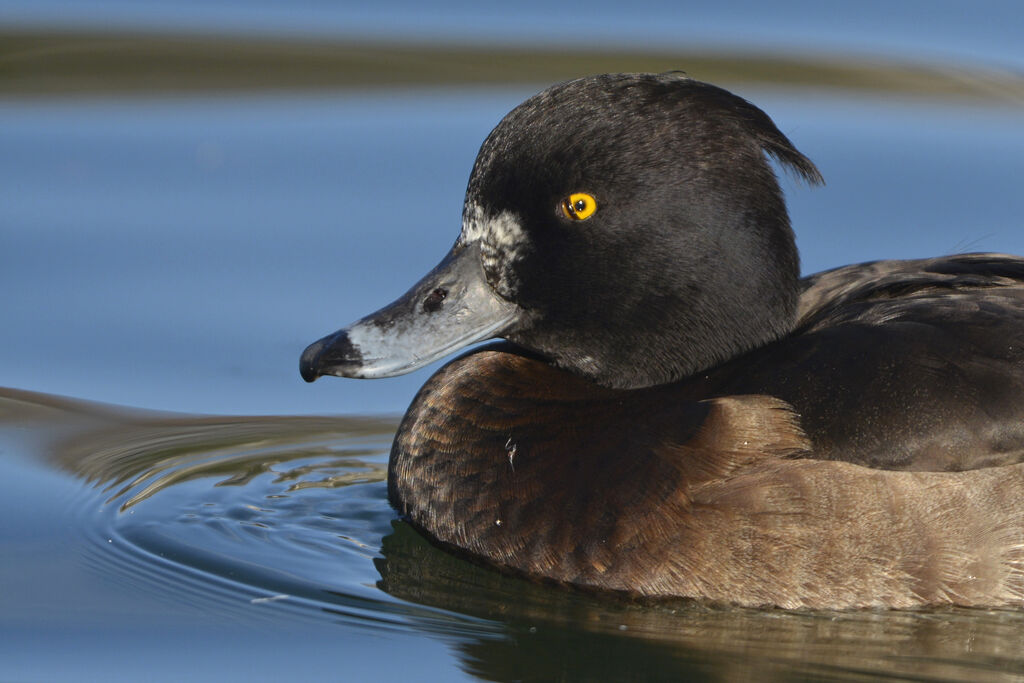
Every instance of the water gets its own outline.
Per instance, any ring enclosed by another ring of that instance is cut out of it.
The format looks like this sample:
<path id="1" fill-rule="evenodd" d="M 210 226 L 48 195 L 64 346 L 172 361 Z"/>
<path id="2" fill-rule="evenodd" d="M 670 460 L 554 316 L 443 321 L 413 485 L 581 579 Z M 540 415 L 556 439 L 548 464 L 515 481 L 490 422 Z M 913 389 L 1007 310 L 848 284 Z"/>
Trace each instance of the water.
<path id="1" fill-rule="evenodd" d="M 0 678 L 20 680 L 136 680 L 312 678 L 448 680 L 859 679 L 872 675 L 994 681 L 1024 674 L 1024 616 L 1012 611 L 801 613 L 706 608 L 687 604 L 641 607 L 528 584 L 468 564 L 431 547 L 397 519 L 385 500 L 384 466 L 396 420 L 429 371 L 394 380 L 301 382 L 297 358 L 305 344 L 393 299 L 438 261 L 456 237 L 463 189 L 476 149 L 499 117 L 545 82 L 467 86 L 464 82 L 385 88 L 263 88 L 229 93 L 192 88 L 185 73 L 181 92 L 85 89 L 77 95 L 29 94 L 0 72 L 0 358 L 0 433 Z M 829 185 L 813 190 L 785 180 L 806 273 L 855 261 L 981 250 L 1024 253 L 1023 138 L 1019 30 L 1024 14 L 1015 3 L 990 3 L 965 16 L 951 7 L 858 5 L 857 17 L 817 17 L 798 4 L 705 9 L 653 19 L 646 4 L 628 11 L 599 3 L 578 29 L 625 46 L 645 43 L 730 52 L 736 48 L 805 51 L 802 85 L 761 79 L 757 59 L 737 53 L 734 80 L 723 83 L 762 106 L 823 172 Z M 550 45 L 540 4 L 517 14 L 447 4 L 424 25 L 420 9 L 386 12 L 260 4 L 254 13 L 230 2 L 212 3 L 65 3 L 49 1 L 0 5 L 0 20 L 13 24 L 120 26 L 342 36 L 358 34 L 457 40 L 476 35 L 519 44 Z M 952 84 L 969 72 L 972 96 L 939 96 L 885 87 L 892 57 L 920 59 Z M 848 54 L 871 54 L 875 69 L 865 88 L 811 77 L 821 54 L 840 61 Z"/>
<path id="2" fill-rule="evenodd" d="M 900 56 L 953 64 L 976 60 L 1004 66 L 1024 64 L 1024 45 L 1020 42 L 1021 8 L 1012 0 L 976 0 L 969 5 L 947 1 L 929 3 L 862 0 L 854 4 L 824 8 L 812 0 L 765 3 L 753 0 L 677 5 L 658 0 L 634 0 L 627 9 L 614 0 L 552 3 L 541 0 L 522 0 L 513 5 L 452 0 L 426 5 L 409 0 L 400 0 L 374 5 L 350 2 L 255 0 L 242 4 L 232 0 L 91 0 L 6 0 L 0 7 L 0 20 L 11 24 L 140 29 L 156 32 L 182 30 L 205 33 L 240 32 L 256 34 L 397 39 L 407 41 L 440 40 L 448 42 L 529 44 L 550 46 L 627 45 L 777 50 L 836 55 Z"/>
<path id="3" fill-rule="evenodd" d="M 220 413 L 401 413 L 426 375 L 359 383 L 320 382 L 306 386 L 297 375 L 297 357 L 306 344 L 394 299 L 440 259 L 457 236 L 464 188 L 478 146 L 493 124 L 535 88 L 379 93 L 352 92 L 283 96 L 0 101 L 0 148 L 14 163 L 0 165 L 3 231 L 0 235 L 0 290 L 13 293 L 0 306 L 6 326 L 0 368 L 7 386 L 156 409 Z M 741 91 L 764 107 L 824 173 L 828 185 L 813 190 L 785 179 L 805 272 L 864 260 L 929 256 L 956 251 L 1024 251 L 1024 196 L 1018 191 L 1024 136 L 1019 107 L 1003 104 L 948 103 L 747 87 Z"/>
<path id="4" fill-rule="evenodd" d="M 856 678 L 870 673 L 981 680 L 1021 668 L 1024 615 L 1011 611 L 969 611 L 809 613 L 711 608 L 687 604 L 642 607 L 535 585 L 473 566 L 432 547 L 395 517 L 385 501 L 385 466 L 394 422 L 375 419 L 187 417 L 131 411 L 8 390 L 0 396 L 5 477 L 22 483 L 0 501 L 3 518 L 20 522 L 0 531 L 5 554 L 0 611 L 4 618 L 3 661 L 7 678 L 76 678 L 83 671 L 106 678 L 173 680 L 196 670 L 222 678 L 275 678 L 300 670 L 312 677 L 390 679 L 412 670 L 418 679 L 554 680 L 558 678 L 624 680 L 793 676 Z"/>

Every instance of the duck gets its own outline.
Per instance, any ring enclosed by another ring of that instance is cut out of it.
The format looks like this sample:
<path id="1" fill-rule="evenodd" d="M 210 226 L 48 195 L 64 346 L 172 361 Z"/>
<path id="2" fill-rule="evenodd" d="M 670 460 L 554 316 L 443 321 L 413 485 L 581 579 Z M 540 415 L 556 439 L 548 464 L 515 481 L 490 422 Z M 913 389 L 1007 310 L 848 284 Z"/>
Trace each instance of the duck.
<path id="1" fill-rule="evenodd" d="M 556 84 L 518 105 L 486 136 L 469 176 L 459 237 L 441 263 L 394 303 L 307 346 L 299 368 L 306 382 L 326 375 L 371 379 L 403 374 L 483 341 L 436 372 L 417 393 L 396 432 L 388 466 L 388 497 L 400 516 L 437 546 L 513 576 L 637 601 L 694 600 L 715 604 L 792 609 L 918 608 L 927 606 L 1024 607 L 1024 257 L 991 253 L 859 263 L 804 277 L 776 167 L 814 186 L 823 182 L 820 172 L 757 106 L 726 90 L 679 73 L 594 75 Z"/>

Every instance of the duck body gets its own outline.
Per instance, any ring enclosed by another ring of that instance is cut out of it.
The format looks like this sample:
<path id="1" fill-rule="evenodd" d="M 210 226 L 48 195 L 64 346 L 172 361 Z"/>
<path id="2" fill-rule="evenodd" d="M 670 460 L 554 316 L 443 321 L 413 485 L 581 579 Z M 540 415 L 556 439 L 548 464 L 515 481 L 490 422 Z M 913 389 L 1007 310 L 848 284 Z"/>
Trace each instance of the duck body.
<path id="1" fill-rule="evenodd" d="M 420 391 L 398 430 L 389 465 L 389 496 L 397 509 L 438 543 L 525 576 L 646 598 L 692 597 L 733 604 L 795 608 L 905 607 L 939 604 L 982 606 L 1024 604 L 1024 386 L 1024 258 L 980 254 L 919 261 L 886 262 L 841 268 L 806 279 L 801 322 L 794 334 L 681 383 L 631 390 L 608 389 L 560 370 L 509 345 L 473 352 L 441 369 Z M 978 322 L 979 309 L 987 311 L 989 325 L 962 326 L 941 313 L 956 310 Z"/>
<path id="2" fill-rule="evenodd" d="M 486 140 L 471 174 L 459 240 L 441 264 L 394 304 L 307 347 L 300 368 L 308 382 L 323 374 L 370 378 L 406 372 L 472 342 L 499 336 L 509 341 L 469 353 L 443 367 L 421 388 L 398 429 L 389 462 L 388 495 L 396 509 L 435 543 L 479 561 L 533 579 L 648 599 L 691 598 L 743 605 L 824 608 L 1024 604 L 1024 258 L 986 253 L 854 265 L 798 279 L 798 260 L 785 206 L 766 154 L 813 184 L 819 173 L 756 107 L 720 89 L 675 75 L 628 74 L 591 77 L 552 87 L 512 111 Z"/>

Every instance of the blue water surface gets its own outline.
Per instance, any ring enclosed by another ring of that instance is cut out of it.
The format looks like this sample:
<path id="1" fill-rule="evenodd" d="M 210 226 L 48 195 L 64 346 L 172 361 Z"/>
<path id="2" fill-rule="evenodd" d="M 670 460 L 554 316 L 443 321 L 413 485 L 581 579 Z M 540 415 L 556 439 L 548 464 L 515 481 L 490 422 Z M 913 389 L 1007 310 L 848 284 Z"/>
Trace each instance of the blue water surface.
<path id="1" fill-rule="evenodd" d="M 404 292 L 445 253 L 458 234 L 464 186 L 479 143 L 501 116 L 530 92 L 516 88 L 503 90 L 184 99 L 0 102 L 0 145 L 14 162 L 0 166 L 4 232 L 0 286 L 11 294 L 1 308 L 7 327 L 0 370 L 8 386 L 156 409 L 221 413 L 400 413 L 425 375 L 369 382 L 300 382 L 297 357 L 307 343 L 374 310 Z M 1024 196 L 1017 189 L 1024 153 L 1020 108 L 751 89 L 743 94 L 759 103 L 824 173 L 828 185 L 812 189 L 784 179 L 806 272 L 872 259 L 920 257 L 963 251 L 1024 252 Z"/>
<path id="2" fill-rule="evenodd" d="M 464 186 L 479 144 L 506 111 L 544 85 L 161 95 L 18 96 L 0 91 L 0 383 L 0 560 L 0 678 L 15 680 L 347 679 L 356 680 L 648 680 L 916 676 L 953 680 L 1008 680 L 1024 672 L 1024 623 L 1014 611 L 815 614 L 620 605 L 502 578 L 431 547 L 398 520 L 386 501 L 383 469 L 396 420 L 431 370 L 389 380 L 301 382 L 296 365 L 304 345 L 399 296 L 443 256 L 458 234 Z M 698 48 L 722 52 L 765 50 L 807 59 L 910 59 L 942 71 L 968 67 L 1003 84 L 1024 66 L 1024 7 L 1015 2 L 927 3 L 866 2 L 829 9 L 809 2 L 517 4 L 515 8 L 469 3 L 363 5 L 319 2 L 0 0 L 0 28 L 106 29 L 550 45 Z M 974 101 L 830 86 L 785 87 L 750 81 L 735 91 L 757 103 L 822 171 L 828 184 L 814 189 L 782 176 L 806 273 L 858 261 L 974 251 L 1024 252 L 1024 104 L 1012 90 Z"/>

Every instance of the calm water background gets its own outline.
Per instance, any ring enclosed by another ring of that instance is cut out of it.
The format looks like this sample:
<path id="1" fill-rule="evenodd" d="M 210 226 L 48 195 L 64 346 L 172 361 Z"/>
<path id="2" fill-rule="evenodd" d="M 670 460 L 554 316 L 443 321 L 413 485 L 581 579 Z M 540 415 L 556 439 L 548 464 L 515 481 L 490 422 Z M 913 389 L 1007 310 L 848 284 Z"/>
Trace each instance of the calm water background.
<path id="1" fill-rule="evenodd" d="M 806 272 L 857 261 L 985 250 L 1024 253 L 1024 40 L 1024 8 L 1018 3 L 858 3 L 845 11 L 820 13 L 817 3 L 589 3 L 587 9 L 532 1 L 507 8 L 469 3 L 393 3 L 372 10 L 315 2 L 0 2 L 0 385 L 0 541 L 0 678 L 41 680 L 226 678 L 511 679 L 808 677 L 822 679 L 884 674 L 976 680 L 1024 675 L 1024 620 L 1014 612 L 796 614 L 677 606 L 643 609 L 530 586 L 468 566 L 428 546 L 396 520 L 385 500 L 383 470 L 394 424 L 428 371 L 393 380 L 300 382 L 296 361 L 305 344 L 395 298 L 440 259 L 457 235 L 463 190 L 477 147 L 503 114 L 551 79 L 488 77 L 494 45 L 565 54 L 599 48 L 634 69 L 637 50 L 661 50 L 648 69 L 665 69 L 665 51 L 687 55 L 670 65 L 727 86 L 759 104 L 821 169 L 829 185 L 815 190 L 784 180 Z M 258 69 L 243 59 L 219 86 L 201 85 L 211 66 L 174 60 L 149 82 L 125 78 L 114 39 L 73 59 L 113 57 L 104 70 L 75 69 L 48 61 L 105 32 L 156 42 L 171 35 L 247 41 L 272 36 L 302 54 L 305 39 L 363 45 L 355 76 L 373 73 L 371 83 L 293 85 L 269 74 L 261 87 L 231 87 Z M 391 44 L 479 49 L 475 79 L 403 79 L 387 57 Z M 890 77 L 909 65 L 947 87 L 892 86 Z M 820 73 L 821 64 L 863 66 L 870 75 L 857 82 Z M 764 76 L 764 61 L 783 57 L 793 78 Z M 295 416 L 202 418 L 142 412 L 137 409 L 239 416 Z M 3 40 L 32 32 L 36 44 L 4 50 Z M 130 406 L 110 409 L 56 395 Z M 718 75 L 704 56 L 732 65 Z"/>

